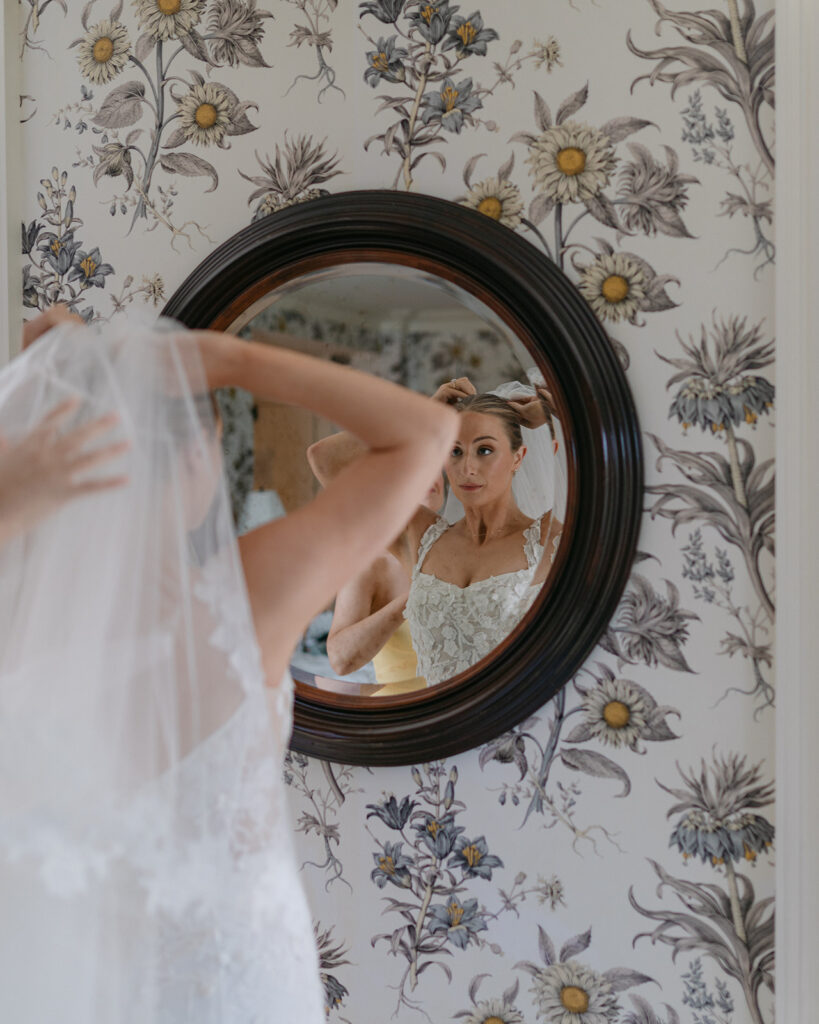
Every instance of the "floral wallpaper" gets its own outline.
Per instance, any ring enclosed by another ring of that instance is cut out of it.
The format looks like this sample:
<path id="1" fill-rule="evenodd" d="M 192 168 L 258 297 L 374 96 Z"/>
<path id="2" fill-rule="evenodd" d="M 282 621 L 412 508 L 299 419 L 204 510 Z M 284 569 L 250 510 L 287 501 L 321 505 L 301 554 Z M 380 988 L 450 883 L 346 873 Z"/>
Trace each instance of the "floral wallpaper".
<path id="1" fill-rule="evenodd" d="M 21 305 L 31 311 L 60 299 L 89 319 L 109 319 L 131 305 L 156 310 L 207 252 L 251 220 L 331 191 L 376 187 L 434 193 L 498 219 L 562 267 L 603 323 L 629 377 L 644 431 L 648 483 L 640 550 L 625 596 L 600 644 L 576 678 L 529 720 L 479 749 L 446 760 L 393 769 L 354 768 L 291 755 L 286 766 L 296 836 L 316 925 L 329 1018 L 354 1024 L 456 1020 L 474 1024 L 770 1024 L 773 1019 L 773 824 L 774 426 L 773 312 L 774 32 L 770 0 L 597 0 L 484 0 L 476 10 L 444 0 L 59 0 L 18 0 L 16 27 L 22 71 Z"/>

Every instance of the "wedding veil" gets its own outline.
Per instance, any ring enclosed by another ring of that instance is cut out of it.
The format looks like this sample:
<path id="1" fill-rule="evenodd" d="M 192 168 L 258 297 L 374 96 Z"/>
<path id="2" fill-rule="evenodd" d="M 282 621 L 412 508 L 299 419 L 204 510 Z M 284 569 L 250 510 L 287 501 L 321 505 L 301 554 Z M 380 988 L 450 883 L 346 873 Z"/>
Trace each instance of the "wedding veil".
<path id="1" fill-rule="evenodd" d="M 295 1014 L 312 1024 L 323 1020 L 311 923 L 295 875 L 281 775 L 281 759 L 289 731 L 289 689 L 266 689 L 232 528 L 210 403 L 195 346 L 175 335 L 121 321 L 99 329 L 65 326 L 53 330 L 0 373 L 0 436 L 23 436 L 66 397 L 82 399 L 71 427 L 115 410 L 130 448 L 119 466 L 106 465 L 103 473 L 126 472 L 128 485 L 69 502 L 26 535 L 0 549 L 0 1019 L 18 1024 L 162 1024 L 273 1021 Z"/>
<path id="2" fill-rule="evenodd" d="M 531 429 L 522 425 L 521 432 L 526 454 L 513 480 L 512 492 L 519 509 L 527 516 L 537 520 L 551 509 L 558 520 L 564 522 L 567 499 L 567 487 L 564 439 L 561 424 L 556 418 L 552 418 L 553 437 L 547 426 Z M 543 385 L 545 381 L 540 371 L 534 367 L 526 371 L 530 384 L 525 384 L 518 381 L 504 382 L 487 393 L 506 399 L 526 399 L 536 395 L 535 385 Z M 463 505 L 450 490 L 445 506 L 443 515 L 451 524 L 464 517 Z M 553 441 L 558 441 L 555 453 Z"/>

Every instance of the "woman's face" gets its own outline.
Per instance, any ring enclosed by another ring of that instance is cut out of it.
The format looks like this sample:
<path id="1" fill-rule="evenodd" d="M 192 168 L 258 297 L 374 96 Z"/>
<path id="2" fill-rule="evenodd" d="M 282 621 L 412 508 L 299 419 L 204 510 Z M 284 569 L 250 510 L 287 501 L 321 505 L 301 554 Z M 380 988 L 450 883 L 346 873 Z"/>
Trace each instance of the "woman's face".
<path id="1" fill-rule="evenodd" d="M 460 413 L 458 437 L 446 462 L 446 471 L 450 484 L 464 507 L 478 507 L 500 499 L 510 490 L 514 472 L 520 464 L 525 454 L 525 446 L 513 451 L 504 423 L 500 418 L 489 413 L 468 412 Z"/>

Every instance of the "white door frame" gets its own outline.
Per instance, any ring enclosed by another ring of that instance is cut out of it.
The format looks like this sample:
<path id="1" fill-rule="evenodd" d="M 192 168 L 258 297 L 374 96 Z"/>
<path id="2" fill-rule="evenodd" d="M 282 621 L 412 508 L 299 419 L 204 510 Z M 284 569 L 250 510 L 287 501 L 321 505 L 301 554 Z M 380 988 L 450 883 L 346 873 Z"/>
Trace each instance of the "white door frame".
<path id="1" fill-rule="evenodd" d="M 819 380 L 819 81 L 819 17 L 815 0 L 778 0 L 776 15 L 777 180 L 776 184 L 777 260 L 776 272 L 777 380 L 776 464 L 778 620 L 776 654 L 777 704 L 777 764 L 776 1013 L 778 1024 L 799 1024 L 816 1019 L 819 1006 L 819 971 L 816 960 L 819 949 L 819 739 L 819 530 L 815 521 L 819 506 L 819 441 L 814 408 Z"/>

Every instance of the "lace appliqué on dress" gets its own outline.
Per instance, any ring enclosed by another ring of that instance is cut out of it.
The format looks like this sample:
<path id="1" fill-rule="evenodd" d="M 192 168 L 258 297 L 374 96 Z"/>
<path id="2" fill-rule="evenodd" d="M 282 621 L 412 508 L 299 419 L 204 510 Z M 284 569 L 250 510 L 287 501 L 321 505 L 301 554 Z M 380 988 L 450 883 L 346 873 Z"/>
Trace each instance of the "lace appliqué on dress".
<path id="1" fill-rule="evenodd" d="M 420 570 L 431 548 L 450 526 L 439 518 L 425 533 L 421 540 L 418 559 L 414 568 L 405 613 L 411 629 L 414 646 L 418 656 L 418 672 L 430 686 L 465 671 L 488 654 L 507 637 L 533 604 L 540 588 L 531 584 L 543 553 L 540 541 L 541 519 L 536 520 L 524 532 L 524 550 L 527 560 L 527 568 L 477 581 L 463 588 Z"/>

